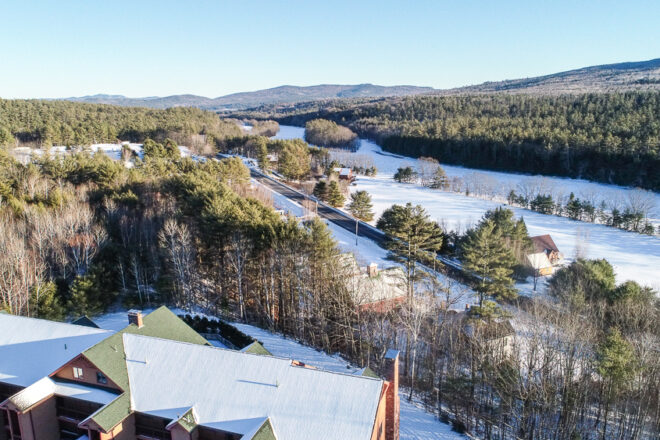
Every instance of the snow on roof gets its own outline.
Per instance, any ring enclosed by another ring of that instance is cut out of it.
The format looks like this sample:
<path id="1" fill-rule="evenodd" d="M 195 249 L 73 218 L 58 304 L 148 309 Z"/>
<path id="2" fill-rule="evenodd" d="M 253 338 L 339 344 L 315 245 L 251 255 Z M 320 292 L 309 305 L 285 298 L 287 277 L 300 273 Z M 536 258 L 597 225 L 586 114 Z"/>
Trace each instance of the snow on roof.
<path id="1" fill-rule="evenodd" d="M 4 405 L 8 402 L 15 406 L 15 408 L 21 411 L 27 410 L 29 408 L 54 393 L 54 385 L 52 380 L 48 377 L 44 377 L 10 397 L 2 404 Z"/>
<path id="2" fill-rule="evenodd" d="M 543 235 L 530 237 L 531 240 L 535 248 L 536 252 L 552 251 L 559 252 L 559 251 L 551 236 L 548 234 Z"/>
<path id="3" fill-rule="evenodd" d="M 100 403 L 105 405 L 115 399 L 117 395 L 101 389 L 77 383 L 64 382 L 56 381 L 48 377 L 44 377 L 10 397 L 6 400 L 21 411 L 26 410 L 46 398 L 52 395 L 57 395 L 70 397 L 91 402 Z"/>
<path id="4" fill-rule="evenodd" d="M 385 359 L 395 359 L 399 354 L 400 353 L 399 350 L 393 349 L 388 349 L 385 355 Z"/>
<path id="5" fill-rule="evenodd" d="M 370 439 L 383 383 L 380 379 L 367 378 L 293 366 L 290 359 L 262 356 L 124 333 L 123 338 L 131 391 L 132 410 L 170 419 L 178 418 L 182 410 L 194 406 L 198 424 L 247 435 L 262 425 L 265 418 L 269 418 L 278 439 Z"/>
<path id="6" fill-rule="evenodd" d="M 118 397 L 118 394 L 96 387 L 87 385 L 80 383 L 66 382 L 53 380 L 54 386 L 54 394 L 61 396 L 70 397 L 85 401 L 99 403 L 105 405 L 109 403 Z"/>
<path id="7" fill-rule="evenodd" d="M 541 251 L 533 254 L 528 254 L 526 257 L 532 268 L 537 270 L 553 266 L 545 252 Z"/>
<path id="8" fill-rule="evenodd" d="M 340 256 L 340 261 L 342 265 L 342 276 L 353 299 L 356 304 L 361 305 L 367 304 L 404 297 L 406 293 L 405 275 L 400 267 L 395 267 L 381 270 L 377 276 L 371 277 L 367 274 L 366 268 L 360 268 L 354 255 L 349 253 L 345 253 Z"/>
<path id="9" fill-rule="evenodd" d="M 83 351 L 99 342 L 114 332 L 82 326 L 32 318 L 23 317 L 0 313 L 0 382 L 27 387 L 37 381 L 51 373 L 75 357 Z"/>

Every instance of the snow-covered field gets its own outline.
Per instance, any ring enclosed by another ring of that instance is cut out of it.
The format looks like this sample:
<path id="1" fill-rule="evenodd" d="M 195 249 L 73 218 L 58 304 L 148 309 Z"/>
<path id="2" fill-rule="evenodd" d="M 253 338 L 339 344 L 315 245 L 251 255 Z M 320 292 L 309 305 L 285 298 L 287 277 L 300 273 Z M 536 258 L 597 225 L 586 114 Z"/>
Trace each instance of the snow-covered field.
<path id="1" fill-rule="evenodd" d="M 517 216 L 523 216 L 530 235 L 550 234 L 560 250 L 569 261 L 578 254 L 588 258 L 606 258 L 614 267 L 618 281 L 633 280 L 660 289 L 660 240 L 656 237 L 621 230 L 601 225 L 571 220 L 567 218 L 541 214 L 517 208 L 511 208 Z M 444 192 L 409 184 L 401 184 L 381 175 L 374 178 L 360 177 L 351 190 L 366 190 L 371 194 L 376 217 L 393 204 L 404 204 L 408 202 L 422 205 L 433 219 L 437 220 L 449 230 L 465 230 L 468 226 L 476 224 L 486 211 L 501 205 L 497 202 L 473 198 L 454 193 Z"/>
<path id="2" fill-rule="evenodd" d="M 660 290 L 660 239 L 591 223 L 574 221 L 566 218 L 541 214 L 518 208 L 512 208 L 517 216 L 524 216 L 530 235 L 550 234 L 560 250 L 570 260 L 578 254 L 588 258 L 605 258 L 614 266 L 618 282 L 631 279 Z M 434 190 L 411 184 L 398 184 L 391 179 L 393 172 L 404 163 L 415 165 L 416 160 L 383 152 L 376 144 L 363 140 L 357 154 L 365 154 L 372 158 L 374 164 L 378 169 L 378 176 L 370 178 L 360 176 L 351 190 L 367 190 L 372 196 L 376 218 L 394 203 L 403 204 L 410 202 L 422 205 L 433 218 L 441 222 L 449 229 L 462 230 L 476 223 L 487 210 L 500 206 L 499 202 L 469 197 L 460 194 Z M 579 188 L 584 188 L 614 197 L 624 197 L 630 189 L 572 179 L 546 178 L 577 193 Z M 277 138 L 294 138 L 303 136 L 304 129 L 297 127 L 281 126 Z M 511 182 L 532 177 L 505 173 L 491 173 L 505 177 Z M 454 172 L 443 165 L 449 176 Z M 450 167 L 460 170 L 467 172 L 464 168 Z M 656 194 L 656 198 L 660 201 L 660 195 Z"/>
<path id="3" fill-rule="evenodd" d="M 88 147 L 77 147 L 72 150 L 65 146 L 53 146 L 46 150 L 40 149 L 23 147 L 15 148 L 13 152 L 16 158 L 22 162 L 26 163 L 30 160 L 32 156 L 37 156 L 41 157 L 47 154 L 54 157 L 59 156 L 63 156 L 69 154 L 73 151 L 80 151 L 87 149 L 93 154 L 101 152 L 114 160 L 120 160 L 123 146 L 126 145 L 141 159 L 143 158 L 143 144 L 135 143 L 123 142 L 114 144 L 93 144 Z M 190 157 L 197 158 L 187 146 L 178 146 L 181 157 Z"/>
<path id="4" fill-rule="evenodd" d="M 445 164 L 441 164 L 448 177 L 458 177 L 474 181 L 476 185 L 486 185 L 493 188 L 497 196 L 504 200 L 511 190 L 520 193 L 520 187 L 541 188 L 543 193 L 551 194 L 555 200 L 565 198 L 572 192 L 579 198 L 592 201 L 596 207 L 603 201 L 607 203 L 618 202 L 624 205 L 626 201 L 634 190 L 626 187 L 592 182 L 582 179 L 578 179 L 509 173 L 474 169 Z M 359 148 L 355 154 L 368 157 L 370 164 L 376 166 L 379 176 L 392 177 L 399 167 L 405 166 L 418 167 L 420 160 L 390 153 L 383 151 L 381 147 L 369 140 L 361 139 Z M 280 131 L 274 138 L 281 139 L 304 138 L 304 128 L 280 125 Z M 655 205 L 649 214 L 650 218 L 656 222 L 660 222 L 660 193 L 647 192 L 655 201 Z"/>

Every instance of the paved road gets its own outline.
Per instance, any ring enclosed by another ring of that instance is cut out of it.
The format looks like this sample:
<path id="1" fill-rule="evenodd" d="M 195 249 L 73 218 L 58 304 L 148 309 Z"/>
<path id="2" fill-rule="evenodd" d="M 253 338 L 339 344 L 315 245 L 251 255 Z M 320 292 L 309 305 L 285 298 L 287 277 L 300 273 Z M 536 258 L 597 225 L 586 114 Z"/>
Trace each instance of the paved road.
<path id="1" fill-rule="evenodd" d="M 302 205 L 303 200 L 310 197 L 289 187 L 271 178 L 252 168 L 250 168 L 251 177 L 275 191 L 283 195 L 288 198 L 296 201 Z M 320 202 L 318 204 L 318 215 L 349 231 L 354 234 L 355 232 L 356 220 L 352 217 L 328 206 Z M 386 239 L 385 234 L 361 221 L 358 224 L 358 235 L 372 240 L 378 244 L 382 244 Z"/>
<path id="2" fill-rule="evenodd" d="M 276 180 L 265 175 L 254 168 L 250 168 L 251 177 L 273 190 L 283 195 L 288 198 L 296 201 L 302 205 L 303 200 L 310 197 Z M 318 215 L 328 220 L 354 234 L 355 232 L 355 219 L 349 215 L 320 202 L 318 204 Z M 358 224 L 358 235 L 370 239 L 381 246 L 386 239 L 385 234 L 377 229 L 361 221 Z M 464 271 L 460 263 L 437 254 L 437 260 L 449 268 L 455 273 L 463 274 Z"/>
<path id="3" fill-rule="evenodd" d="M 311 200 L 316 200 L 264 174 L 253 167 L 249 167 L 252 178 L 267 186 L 274 191 L 279 193 L 290 199 L 297 201 L 300 205 L 307 197 Z M 328 220 L 354 234 L 356 221 L 353 217 L 321 202 L 318 202 L 317 212 L 319 216 Z M 358 235 L 369 239 L 381 245 L 385 242 L 386 238 L 385 234 L 376 228 L 361 221 L 358 221 Z M 474 275 L 464 271 L 460 262 L 453 260 L 441 255 L 436 255 L 437 260 L 449 269 L 455 276 L 460 276 L 460 280 L 466 282 L 465 276 L 469 277 L 473 277 Z M 231 157 L 228 155 L 219 153 L 218 157 Z"/>

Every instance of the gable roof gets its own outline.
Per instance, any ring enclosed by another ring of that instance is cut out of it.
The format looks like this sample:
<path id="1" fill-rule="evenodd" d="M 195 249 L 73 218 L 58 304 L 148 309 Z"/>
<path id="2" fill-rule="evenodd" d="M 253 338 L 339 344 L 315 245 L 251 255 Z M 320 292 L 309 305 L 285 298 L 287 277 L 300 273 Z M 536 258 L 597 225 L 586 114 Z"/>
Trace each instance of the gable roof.
<path id="1" fill-rule="evenodd" d="M 546 252 L 541 251 L 536 253 L 526 255 L 527 260 L 532 268 L 537 270 L 552 267 L 552 264 L 549 259 Z"/>
<path id="2" fill-rule="evenodd" d="M 265 420 L 269 419 L 270 430 L 281 439 L 369 439 L 371 435 L 383 384 L 383 380 L 294 366 L 291 360 L 147 337 L 126 333 L 122 335 L 131 392 L 131 404 L 134 411 L 170 419 L 179 419 L 181 411 L 194 405 L 197 424 L 211 428 L 236 433 L 249 438 L 263 438 L 257 435 L 263 427 Z M 264 438 L 271 438 L 267 431 Z"/>
<path id="3" fill-rule="evenodd" d="M 471 319 L 466 316 L 463 318 L 465 322 L 464 327 L 464 331 L 470 338 L 478 335 L 487 341 L 495 340 L 515 335 L 515 331 L 510 321 L 509 320 L 497 321 L 489 321 L 481 319 Z"/>
<path id="4" fill-rule="evenodd" d="M 91 320 L 88 316 L 84 315 L 73 321 L 72 322 L 71 324 L 85 326 L 93 328 L 100 328 L 96 323 Z"/>
<path id="5" fill-rule="evenodd" d="M 48 375 L 87 349 L 113 334 L 111 331 L 70 324 L 12 315 L 3 313 L 0 316 L 0 382 L 27 387 Z"/>
<path id="6" fill-rule="evenodd" d="M 557 247 L 550 235 L 546 234 L 546 235 L 535 236 L 529 238 L 531 239 L 535 249 L 535 252 L 543 252 L 552 251 L 559 252 Z"/>
<path id="7" fill-rule="evenodd" d="M 25 411 L 46 398 L 55 395 L 71 397 L 81 400 L 102 404 L 107 404 L 117 397 L 114 393 L 95 387 L 79 383 L 58 381 L 48 377 L 44 377 L 36 382 L 8 398 L 5 402 L 1 402 L 2 405 L 10 405 L 18 411 Z"/>
<path id="8" fill-rule="evenodd" d="M 272 353 L 267 350 L 260 342 L 255 340 L 255 341 L 250 344 L 239 351 L 246 353 L 256 354 L 263 355 L 267 355 L 272 356 Z"/>
<path id="9" fill-rule="evenodd" d="M 103 408 L 88 418 L 107 431 L 129 415 L 131 410 L 129 403 L 130 399 L 130 384 L 127 369 L 123 334 L 135 334 L 179 341 L 202 345 L 212 345 L 167 308 L 162 306 L 144 317 L 142 327 L 131 324 L 124 329 L 83 352 L 83 355 L 124 391 L 124 397 L 119 398 L 113 403 L 111 408 Z"/>

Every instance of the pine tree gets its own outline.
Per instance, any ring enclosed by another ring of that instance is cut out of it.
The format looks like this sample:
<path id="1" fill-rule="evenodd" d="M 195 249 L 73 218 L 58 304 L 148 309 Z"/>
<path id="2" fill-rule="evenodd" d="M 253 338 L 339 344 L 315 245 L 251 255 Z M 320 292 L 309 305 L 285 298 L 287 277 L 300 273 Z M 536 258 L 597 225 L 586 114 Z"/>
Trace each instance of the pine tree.
<path id="1" fill-rule="evenodd" d="M 279 155 L 278 165 L 280 173 L 289 179 L 296 180 L 302 179 L 310 173 L 311 167 L 309 148 L 305 142 L 299 139 L 292 139 L 284 142 Z"/>
<path id="2" fill-rule="evenodd" d="M 582 204 L 580 200 L 571 192 L 569 197 L 569 201 L 565 207 L 568 217 L 572 219 L 576 220 L 580 219 L 582 212 Z"/>
<path id="3" fill-rule="evenodd" d="M 349 210 L 353 216 L 359 219 L 367 222 L 373 220 L 374 214 L 372 210 L 373 206 L 371 201 L 371 197 L 367 191 L 361 190 L 362 191 L 357 191 L 351 194 L 351 202 L 348 207 Z"/>
<path id="4" fill-rule="evenodd" d="M 255 142 L 256 142 L 257 157 L 259 168 L 266 173 L 269 169 L 269 164 L 267 142 L 264 137 L 258 137 Z"/>
<path id="5" fill-rule="evenodd" d="M 408 203 L 404 206 L 395 205 L 384 211 L 376 226 L 388 236 L 387 246 L 395 260 L 405 263 L 407 271 L 408 287 L 408 296 L 412 297 L 414 290 L 414 284 L 419 278 L 419 274 L 416 269 L 418 262 L 434 260 L 436 252 L 442 247 L 443 235 L 441 228 L 437 223 L 430 220 L 428 215 L 422 206 Z"/>
<path id="6" fill-rule="evenodd" d="M 535 211 L 544 214 L 552 214 L 554 210 L 555 205 L 551 195 L 542 195 L 538 194 L 535 199 L 530 202 L 530 208 Z"/>
<path id="7" fill-rule="evenodd" d="M 320 200 L 325 201 L 327 200 L 328 194 L 328 186 L 326 182 L 327 181 L 321 180 L 315 185 L 313 191 L 313 195 Z"/>
<path id="8" fill-rule="evenodd" d="M 632 382 L 637 370 L 637 364 L 633 347 L 624 339 L 618 328 L 613 328 L 605 339 L 598 348 L 597 357 L 597 370 L 603 381 L 602 385 L 605 391 L 605 405 L 602 440 L 608 438 L 607 432 L 608 416 L 611 403 L 616 400 L 619 394 Z"/>
<path id="9" fill-rule="evenodd" d="M 446 189 L 449 185 L 447 176 L 445 172 L 442 167 L 438 166 L 433 177 L 430 187 L 434 189 Z"/>
<path id="10" fill-rule="evenodd" d="M 171 159 L 175 160 L 180 158 L 181 154 L 177 144 L 174 140 L 168 138 L 164 142 L 163 147 L 165 158 Z"/>
<path id="11" fill-rule="evenodd" d="M 514 299 L 517 295 L 513 287 L 513 281 L 511 277 L 514 260 L 511 250 L 507 247 L 500 231 L 496 227 L 495 222 L 485 219 L 477 229 L 470 232 L 462 247 L 463 255 L 463 267 L 479 277 L 479 283 L 476 289 L 479 293 L 480 307 L 483 306 L 484 298 L 489 296 L 499 299 Z"/>
<path id="12" fill-rule="evenodd" d="M 337 182 L 336 181 L 332 181 L 329 186 L 327 194 L 327 200 L 330 205 L 334 207 L 339 207 L 343 206 L 345 202 L 345 198 L 342 193 Z"/>
<path id="13" fill-rule="evenodd" d="M 404 167 L 398 168 L 396 172 L 393 177 L 395 181 L 402 183 L 413 183 L 417 179 L 418 175 L 412 168 L 408 166 L 409 167 Z"/>
<path id="14" fill-rule="evenodd" d="M 36 285 L 31 289 L 30 306 L 33 316 L 44 319 L 53 320 L 58 321 L 64 319 L 65 315 L 64 307 L 61 304 L 57 294 L 57 286 L 52 282 L 48 282 L 40 285 Z"/>
<path id="15" fill-rule="evenodd" d="M 70 287 L 70 295 L 67 304 L 67 308 L 74 316 L 93 315 L 102 311 L 102 307 L 99 303 L 99 299 L 100 293 L 93 277 L 89 276 L 77 276 L 74 280 Z"/>

